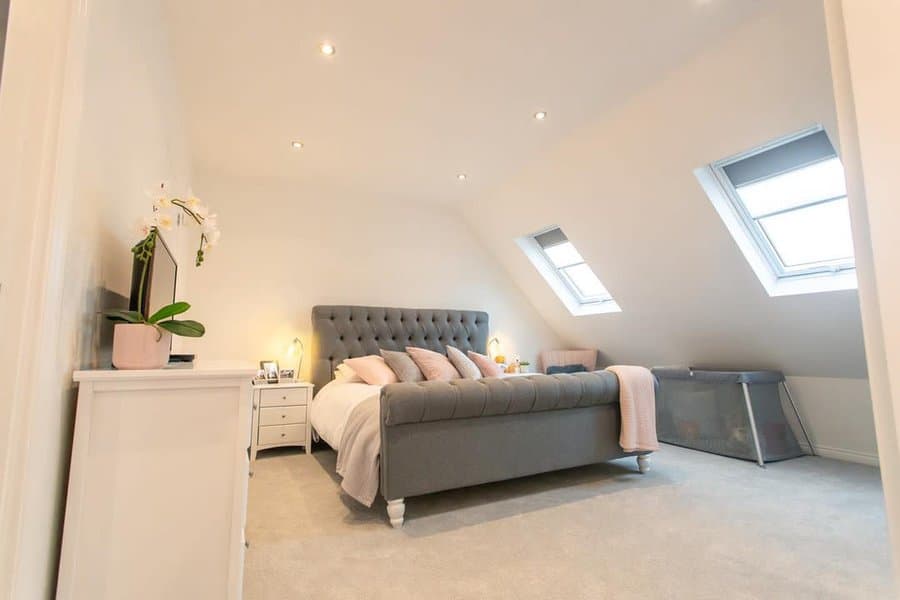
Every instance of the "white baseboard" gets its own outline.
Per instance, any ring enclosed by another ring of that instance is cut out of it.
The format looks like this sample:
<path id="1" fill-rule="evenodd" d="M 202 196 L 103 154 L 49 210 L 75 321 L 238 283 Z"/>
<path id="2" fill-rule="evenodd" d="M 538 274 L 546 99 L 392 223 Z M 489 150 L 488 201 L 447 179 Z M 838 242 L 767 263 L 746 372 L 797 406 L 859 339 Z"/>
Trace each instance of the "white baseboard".
<path id="1" fill-rule="evenodd" d="M 815 445 L 815 451 L 816 455 L 827 458 L 868 465 L 878 467 L 880 463 L 877 454 L 863 452 L 852 450 Z M 799 444 L 805 452 L 809 452 L 809 446 L 805 444 Z"/>

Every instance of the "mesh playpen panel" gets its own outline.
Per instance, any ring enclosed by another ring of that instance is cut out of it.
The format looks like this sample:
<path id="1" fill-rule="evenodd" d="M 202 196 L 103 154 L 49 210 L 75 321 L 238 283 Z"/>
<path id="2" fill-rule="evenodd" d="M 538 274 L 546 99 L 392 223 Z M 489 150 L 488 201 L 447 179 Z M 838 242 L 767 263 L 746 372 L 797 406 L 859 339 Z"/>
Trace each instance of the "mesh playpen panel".
<path id="1" fill-rule="evenodd" d="M 652 371 L 659 381 L 657 396 L 657 432 L 660 441 L 726 456 L 756 461 L 757 457 L 742 386 L 743 381 L 748 384 L 763 459 L 766 463 L 804 455 L 784 414 L 778 388 L 784 376 L 777 372 L 739 372 L 699 371 L 684 369 L 657 368 Z"/>

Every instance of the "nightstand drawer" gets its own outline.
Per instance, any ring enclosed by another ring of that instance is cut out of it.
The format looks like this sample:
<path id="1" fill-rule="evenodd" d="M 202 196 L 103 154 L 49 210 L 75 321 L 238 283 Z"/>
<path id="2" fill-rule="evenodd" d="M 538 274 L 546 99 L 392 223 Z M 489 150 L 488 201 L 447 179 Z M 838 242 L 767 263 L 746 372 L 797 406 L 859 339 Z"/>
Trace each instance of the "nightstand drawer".
<path id="1" fill-rule="evenodd" d="M 298 443 L 302 444 L 306 442 L 306 424 L 294 424 L 292 425 L 283 425 L 261 426 L 259 429 L 259 445 L 262 446 L 276 444 Z"/>
<path id="2" fill-rule="evenodd" d="M 297 405 L 304 405 L 308 403 L 309 388 L 283 388 L 279 389 L 264 389 L 260 390 L 260 407 L 274 406 Z"/>
<path id="3" fill-rule="evenodd" d="M 297 424 L 305 423 L 307 407 L 303 404 L 298 406 L 266 407 L 260 409 L 259 424 L 263 426 Z"/>

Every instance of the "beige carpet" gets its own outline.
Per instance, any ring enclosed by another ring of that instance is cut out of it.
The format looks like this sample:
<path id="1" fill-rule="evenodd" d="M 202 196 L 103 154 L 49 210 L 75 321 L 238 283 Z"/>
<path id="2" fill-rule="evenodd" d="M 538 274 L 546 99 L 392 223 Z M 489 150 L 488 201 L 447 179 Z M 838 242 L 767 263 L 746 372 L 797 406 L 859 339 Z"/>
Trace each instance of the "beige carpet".
<path id="1" fill-rule="evenodd" d="M 341 494 L 334 470 L 335 453 L 322 449 L 309 456 L 290 449 L 260 454 L 250 486 L 245 591 L 247 600 L 313 599 L 472 599 L 729 598 L 893 598 L 880 480 L 875 468 L 810 457 L 772 464 L 765 471 L 750 463 L 667 446 L 653 456 L 653 471 L 643 476 L 637 473 L 633 459 L 411 499 L 407 503 L 407 524 L 399 531 L 388 526 L 383 501 L 368 510 Z"/>

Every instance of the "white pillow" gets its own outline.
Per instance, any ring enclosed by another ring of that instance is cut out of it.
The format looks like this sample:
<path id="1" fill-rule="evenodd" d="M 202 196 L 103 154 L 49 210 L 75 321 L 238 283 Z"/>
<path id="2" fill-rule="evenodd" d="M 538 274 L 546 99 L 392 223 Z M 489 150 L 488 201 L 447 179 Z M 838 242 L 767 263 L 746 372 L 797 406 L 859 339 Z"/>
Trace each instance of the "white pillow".
<path id="1" fill-rule="evenodd" d="M 345 383 L 364 383 L 364 380 L 349 366 L 343 363 L 341 363 L 336 369 L 334 373 L 334 380 Z"/>

